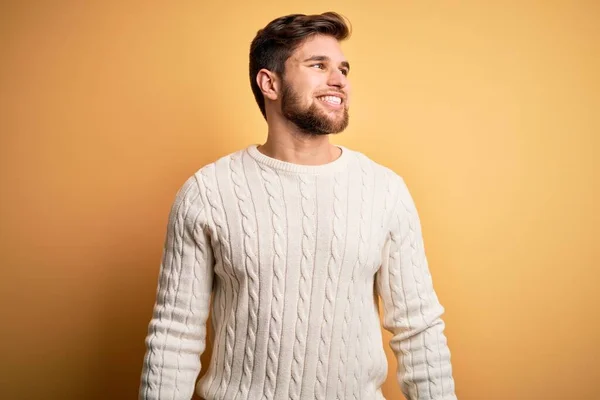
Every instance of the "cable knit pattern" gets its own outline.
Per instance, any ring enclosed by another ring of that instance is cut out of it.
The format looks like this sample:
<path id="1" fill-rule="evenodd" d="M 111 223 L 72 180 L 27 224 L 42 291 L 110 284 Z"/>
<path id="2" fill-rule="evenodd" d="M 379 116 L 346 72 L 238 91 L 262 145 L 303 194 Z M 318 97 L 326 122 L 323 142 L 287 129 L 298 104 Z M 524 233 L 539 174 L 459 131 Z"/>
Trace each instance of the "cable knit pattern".
<path id="1" fill-rule="evenodd" d="M 315 205 L 315 197 L 313 185 L 311 177 L 300 175 L 300 187 L 302 218 L 302 232 L 301 245 L 302 255 L 300 275 L 298 307 L 297 306 L 298 315 L 295 330 L 295 340 L 293 346 L 293 353 L 289 399 L 298 400 L 300 396 L 306 346 L 311 293 L 312 287 L 312 276 L 314 263 Z"/>
<path id="2" fill-rule="evenodd" d="M 361 354 L 363 357 L 363 361 L 360 365 L 364 365 L 362 372 L 366 376 L 362 378 L 364 382 L 370 372 L 375 370 L 373 355 L 373 351 L 367 349 L 373 349 L 373 330 L 367 329 L 364 336 L 365 336 L 367 346 L 360 346 L 359 348 L 363 349 Z M 363 212 L 368 214 L 369 222 L 373 217 L 373 210 L 371 206 L 375 194 L 372 180 L 368 180 L 362 184 L 366 186 L 366 193 L 368 193 L 368 203 L 366 198 L 362 201 L 365 209 Z M 370 295 L 368 291 L 364 290 L 361 295 L 361 301 L 360 306 L 361 312 L 368 313 L 370 314 L 365 316 L 365 321 L 373 321 L 373 319 L 369 318 L 372 314 L 370 306 L 366 307 L 365 302 L 369 300 L 367 296 Z M 369 225 L 369 229 L 367 238 L 370 238 L 374 229 L 373 226 L 376 225 L 371 222 Z M 368 260 L 365 260 L 363 265 L 366 267 L 369 265 Z M 375 277 L 371 276 L 367 282 L 372 285 L 371 280 Z M 374 240 L 368 240 L 368 244 L 364 245 L 369 246 Z M 363 172 L 363 177 L 367 178 L 369 174 Z M 371 253 L 369 248 L 367 248 L 366 253 L 367 255 Z M 364 361 L 365 356 L 366 354 L 366 361 Z"/>
<path id="3" fill-rule="evenodd" d="M 360 334 L 362 330 L 362 318 L 360 305 L 353 302 L 357 292 L 357 288 L 360 284 L 359 278 L 360 274 L 360 269 L 366 265 L 366 237 L 368 204 L 367 200 L 368 192 L 368 177 L 361 158 L 357 158 L 356 162 L 361 174 L 359 187 L 360 205 L 360 209 L 358 214 L 359 226 L 357 241 L 358 249 L 358 255 L 352 268 L 352 273 L 345 307 L 343 328 L 342 329 L 342 348 L 347 348 L 351 343 L 350 333 L 353 316 L 357 317 L 355 324 L 357 333 L 354 345 L 354 358 L 351 370 L 351 378 L 350 385 L 348 385 L 347 374 L 348 355 L 345 351 L 341 354 L 338 372 L 337 392 L 336 399 L 345 399 L 349 389 L 352 400 L 358 398 L 360 389 L 359 384 L 361 364 L 359 354 L 361 350 L 360 343 Z M 358 298 L 362 294 L 358 292 Z"/>
<path id="4" fill-rule="evenodd" d="M 208 300 L 208 289 L 212 284 L 212 273 L 205 267 L 210 261 L 210 249 L 203 234 L 195 229 L 203 215 L 204 208 L 199 200 L 201 194 L 194 179 L 189 179 L 180 190 L 170 212 L 167 239 L 164 246 L 156 301 L 146 340 L 148 350 L 144 359 L 140 396 L 144 398 L 175 398 L 190 397 L 194 388 L 185 383 L 195 377 L 200 369 L 200 364 L 195 354 L 204 350 L 205 340 L 205 326 L 208 310 L 204 305 Z M 169 371 L 166 375 L 163 370 Z"/>
<path id="5" fill-rule="evenodd" d="M 360 163 L 361 171 L 361 185 L 362 183 L 360 218 L 361 224 L 359 234 L 359 245 L 358 270 L 355 270 L 355 274 L 361 276 L 360 270 L 367 267 L 368 247 L 369 227 L 370 229 L 369 218 L 370 204 L 369 199 L 371 195 L 371 181 L 366 169 L 365 162 L 361 159 Z M 361 399 L 362 397 L 360 393 L 362 389 L 360 382 L 361 375 L 364 367 L 361 357 L 364 353 L 362 342 L 363 339 L 369 339 L 368 335 L 371 330 L 362 331 L 363 323 L 364 299 L 366 291 L 360 291 L 356 294 L 360 301 L 358 307 L 358 326 L 356 340 L 355 362 L 353 366 L 353 378 L 352 394 L 354 399 Z M 363 283 L 359 281 L 356 283 L 359 287 Z M 371 351 L 366 351 L 369 357 L 371 357 Z"/>
<path id="6" fill-rule="evenodd" d="M 283 232 L 285 211 L 282 203 L 283 195 L 278 177 L 273 171 L 266 168 L 263 164 L 259 164 L 264 184 L 269 197 L 269 206 L 272 213 L 273 243 L 273 249 L 274 253 L 273 262 L 273 270 L 272 289 L 273 297 L 271 305 L 271 318 L 269 322 L 269 337 L 267 354 L 268 358 L 266 372 L 266 378 L 263 393 L 263 400 L 272 399 L 274 394 L 276 382 L 276 378 L 279 359 L 280 341 L 283 313 L 285 284 L 284 267 L 285 269 L 284 249 L 283 244 L 285 240 Z"/>
<path id="7" fill-rule="evenodd" d="M 391 177 L 391 171 L 383 175 L 383 188 L 384 194 L 383 209 L 381 215 L 379 228 L 380 230 L 379 234 L 387 236 L 389 231 L 385 228 L 388 226 L 391 217 L 390 212 L 391 205 L 390 204 L 393 194 L 391 190 L 392 186 L 390 181 Z M 380 353 L 379 365 L 377 365 L 367 369 L 368 377 L 365 379 L 370 382 L 377 381 L 377 377 L 387 373 L 387 363 L 382 363 L 381 360 L 386 355 Z M 379 315 L 374 315 L 376 323 L 380 324 Z M 385 238 L 389 240 L 389 236 Z M 377 303 L 377 309 L 379 308 Z M 377 284 L 376 280 L 375 284 Z"/>
<path id="8" fill-rule="evenodd" d="M 254 357 L 258 319 L 258 295 L 259 287 L 256 254 L 257 247 L 254 243 L 257 233 L 255 225 L 256 214 L 250 196 L 249 190 L 243 177 L 243 168 L 241 162 L 242 155 L 238 153 L 233 156 L 231 165 L 232 171 L 232 179 L 234 183 L 234 191 L 237 197 L 239 210 L 241 215 L 243 233 L 244 233 L 243 243 L 244 265 L 248 278 L 248 290 L 250 299 L 248 307 L 248 311 L 249 319 L 243 366 L 243 372 L 240 390 L 236 394 L 235 399 L 238 399 L 239 395 L 248 392 L 254 366 Z"/>
<path id="9" fill-rule="evenodd" d="M 211 215 L 218 237 L 223 238 L 219 242 L 221 248 L 215 252 L 220 260 L 221 266 L 228 266 L 232 265 L 229 235 L 229 230 L 226 224 L 225 217 L 222 212 L 222 205 L 223 199 L 210 174 L 215 172 L 214 166 L 208 166 L 199 172 L 200 173 L 206 189 L 206 195 L 211 211 Z M 231 363 L 235 333 L 236 314 L 227 314 L 225 309 L 221 310 L 222 315 L 228 315 L 226 322 L 221 324 L 225 329 L 226 339 L 224 348 L 225 352 L 223 367 L 223 380 L 211 382 L 211 390 L 218 390 L 224 395 L 231 376 L 232 368 Z M 237 303 L 237 292 L 235 289 L 240 285 L 236 278 L 231 272 L 228 276 L 233 295 L 233 303 Z M 217 383 L 218 386 L 213 389 L 213 383 Z"/>
<path id="10" fill-rule="evenodd" d="M 344 194 L 341 186 L 339 177 L 335 174 L 334 178 L 333 197 L 333 227 L 331 245 L 331 254 L 329 260 L 327 272 L 327 278 L 325 290 L 324 321 L 321 328 L 321 334 L 319 343 L 315 394 L 315 399 L 325 399 L 327 378 L 327 371 L 331 334 L 333 327 L 333 323 L 335 303 L 337 292 L 337 285 L 341 263 L 340 244 L 345 236 L 343 205 L 341 200 Z"/>
<path id="11" fill-rule="evenodd" d="M 418 213 L 403 178 L 361 154 L 343 147 L 341 156 L 331 163 L 315 166 L 291 164 L 265 156 L 253 145 L 202 167 L 177 190 L 168 221 L 154 307 L 145 342 L 146 348 L 138 398 L 145 400 L 190 400 L 194 391 L 205 400 L 318 400 L 384 399 L 381 389 L 387 368 L 378 322 L 376 295 L 381 298 L 383 327 L 393 334 L 390 344 L 397 358 L 398 382 L 407 400 L 456 400 L 449 350 L 441 316 L 445 312 L 436 295 L 426 256 Z M 196 383 L 201 368 L 200 357 L 206 347 L 207 321 L 211 307 L 214 325 L 213 355 L 201 379 Z"/>

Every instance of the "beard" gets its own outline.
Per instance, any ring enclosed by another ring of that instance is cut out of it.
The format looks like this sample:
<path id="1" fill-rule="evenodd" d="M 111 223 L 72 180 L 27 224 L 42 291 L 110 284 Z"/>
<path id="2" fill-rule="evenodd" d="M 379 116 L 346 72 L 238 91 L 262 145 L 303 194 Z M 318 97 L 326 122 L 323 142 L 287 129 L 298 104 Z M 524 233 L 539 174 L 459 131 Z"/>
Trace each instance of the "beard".
<path id="1" fill-rule="evenodd" d="M 284 83 L 282 90 L 282 97 L 281 104 L 283 116 L 296 125 L 303 133 L 314 136 L 340 133 L 348 126 L 349 120 L 349 116 L 348 109 L 344 107 L 343 110 L 338 111 L 334 117 L 330 115 L 321 109 L 313 102 L 308 108 L 302 107 L 301 96 L 289 85 Z"/>

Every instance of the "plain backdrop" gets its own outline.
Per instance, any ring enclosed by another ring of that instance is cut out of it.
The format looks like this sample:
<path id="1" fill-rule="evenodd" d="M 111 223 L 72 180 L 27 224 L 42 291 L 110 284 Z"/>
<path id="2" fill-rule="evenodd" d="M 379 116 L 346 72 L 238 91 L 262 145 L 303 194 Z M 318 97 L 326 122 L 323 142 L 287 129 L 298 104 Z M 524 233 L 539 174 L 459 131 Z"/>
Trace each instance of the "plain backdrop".
<path id="1" fill-rule="evenodd" d="M 354 35 L 342 46 L 352 66 L 353 97 L 349 128 L 332 141 L 361 151 L 405 177 L 420 212 L 429 263 L 438 295 L 443 304 L 458 396 L 460 400 L 596 400 L 600 373 L 599 204 L 600 98 L 600 3 L 596 1 L 260 1 L 3 1 L 0 6 L 0 319 L 0 396 L 4 399 L 136 399 L 169 209 L 178 188 L 194 171 L 222 156 L 265 139 L 266 126 L 251 94 L 247 69 L 249 45 L 257 30 L 283 14 L 339 11 L 351 20 Z M 388 346 L 389 334 L 385 335 L 390 371 L 383 390 L 387 399 L 402 399 L 396 379 L 396 362 Z M 201 356 L 205 365 L 211 353 Z"/>

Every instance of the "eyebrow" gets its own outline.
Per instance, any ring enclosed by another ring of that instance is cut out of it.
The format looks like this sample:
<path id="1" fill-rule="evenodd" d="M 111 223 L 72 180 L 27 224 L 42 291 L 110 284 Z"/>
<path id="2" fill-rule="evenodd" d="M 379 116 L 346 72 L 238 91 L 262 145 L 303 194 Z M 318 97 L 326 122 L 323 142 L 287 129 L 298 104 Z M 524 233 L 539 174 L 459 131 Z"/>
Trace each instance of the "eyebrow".
<path id="1" fill-rule="evenodd" d="M 331 61 L 329 57 L 321 55 L 315 55 L 303 60 L 303 62 L 314 61 L 327 61 L 327 62 Z M 340 64 L 344 67 L 349 71 L 350 71 L 350 66 L 349 62 L 343 60 Z"/>

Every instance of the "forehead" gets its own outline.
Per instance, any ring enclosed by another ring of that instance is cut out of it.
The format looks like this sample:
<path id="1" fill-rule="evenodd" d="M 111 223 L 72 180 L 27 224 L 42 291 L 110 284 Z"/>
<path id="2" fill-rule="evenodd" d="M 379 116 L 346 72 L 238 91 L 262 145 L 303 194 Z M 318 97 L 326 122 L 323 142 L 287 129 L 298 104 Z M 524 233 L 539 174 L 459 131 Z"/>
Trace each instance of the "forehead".
<path id="1" fill-rule="evenodd" d="M 315 56 L 326 56 L 335 62 L 347 61 L 344 55 L 338 40 L 331 36 L 320 35 L 316 35 L 304 41 L 294 52 L 289 59 L 294 62 L 302 62 L 308 58 Z"/>

